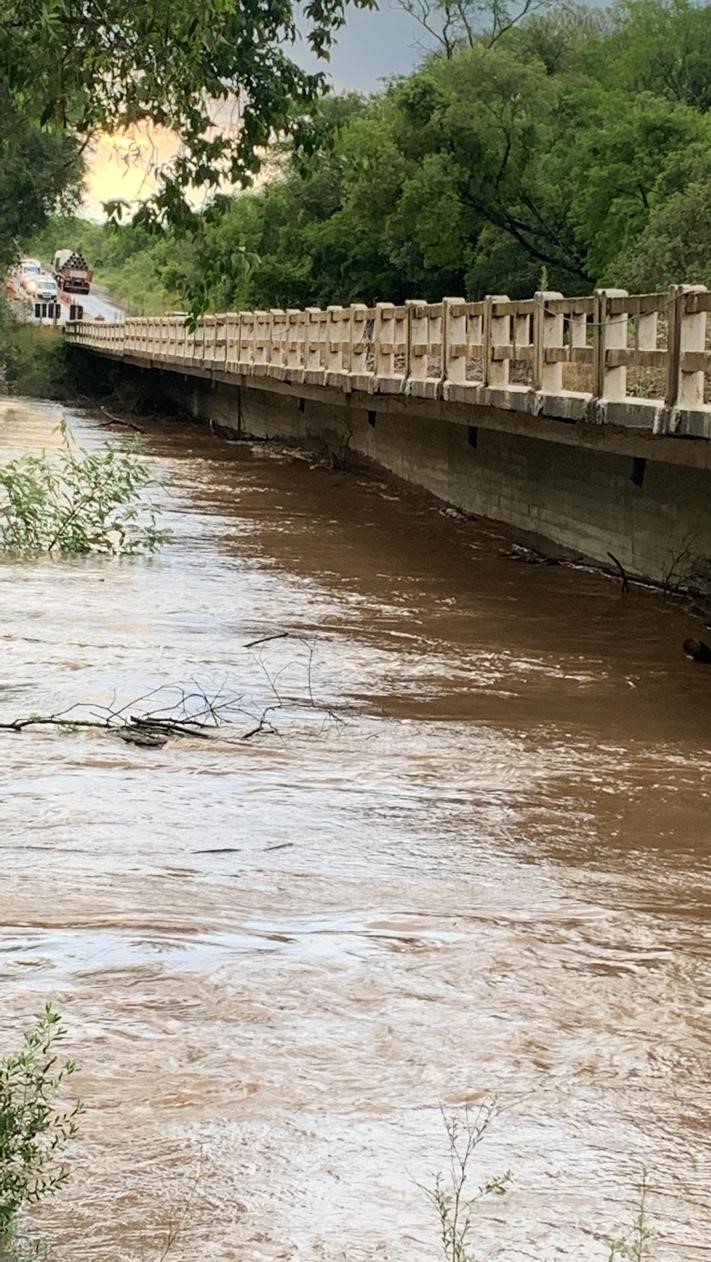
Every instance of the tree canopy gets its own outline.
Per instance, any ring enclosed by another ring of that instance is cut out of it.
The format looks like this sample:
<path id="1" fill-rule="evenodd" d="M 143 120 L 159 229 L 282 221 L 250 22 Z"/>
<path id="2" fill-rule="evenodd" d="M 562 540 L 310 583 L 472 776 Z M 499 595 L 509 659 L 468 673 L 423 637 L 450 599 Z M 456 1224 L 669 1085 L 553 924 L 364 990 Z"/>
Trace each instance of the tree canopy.
<path id="1" fill-rule="evenodd" d="M 259 167 L 261 150 L 277 136 L 297 134 L 305 115 L 324 87 L 323 74 L 305 72 L 289 54 L 296 33 L 296 7 L 291 0 L 154 0 L 81 0 L 4 0 L 0 14 L 0 206 L 14 204 L 30 228 L 62 197 L 76 201 L 82 151 L 97 132 L 112 133 L 145 121 L 171 130 L 181 143 L 175 160 L 161 171 L 157 196 L 143 209 L 143 218 L 178 225 L 190 217 L 184 194 L 189 186 L 217 187 L 221 180 L 244 182 Z M 317 55 L 326 56 L 335 31 L 344 23 L 346 0 L 307 0 L 299 9 L 305 40 Z M 234 104 L 235 118 L 232 126 L 214 128 L 215 108 L 226 101 Z M 14 234 L 14 223 L 0 219 L 0 255 L 7 252 Z M 352 0 L 366 8 L 373 0 Z M 22 168 L 34 187 L 29 190 Z"/>
<path id="2" fill-rule="evenodd" d="M 353 94 L 326 98 L 309 111 L 309 144 L 284 144 L 271 177 L 260 189 L 216 198 L 189 238 L 175 234 L 141 242 L 143 275 L 152 275 L 155 301 L 195 298 L 203 307 L 222 308 L 289 306 L 492 293 L 526 296 L 542 286 L 582 294 L 600 283 L 654 289 L 675 281 L 711 281 L 711 8 L 682 0 L 621 0 L 605 11 L 569 5 L 508 7 L 494 0 L 496 25 L 461 26 L 484 12 L 484 0 L 432 0 L 431 12 L 445 4 L 459 17 L 447 46 L 427 55 L 416 69 L 367 99 Z M 137 229 L 127 229 L 121 249 L 127 249 Z"/>

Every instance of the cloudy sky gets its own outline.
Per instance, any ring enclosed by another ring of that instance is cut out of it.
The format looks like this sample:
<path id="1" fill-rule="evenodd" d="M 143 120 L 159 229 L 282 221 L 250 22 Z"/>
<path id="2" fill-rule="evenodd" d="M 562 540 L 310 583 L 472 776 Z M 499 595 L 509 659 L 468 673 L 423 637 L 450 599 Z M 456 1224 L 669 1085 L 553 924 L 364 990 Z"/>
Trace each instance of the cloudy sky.
<path id="1" fill-rule="evenodd" d="M 406 73 L 422 56 L 421 28 L 392 0 L 381 0 L 383 6 L 378 10 L 357 10 L 350 7 L 347 26 L 340 32 L 337 47 L 333 50 L 330 63 L 317 62 L 302 44 L 297 46 L 293 54 L 296 60 L 307 68 L 324 69 L 336 90 L 353 89 L 365 92 L 377 89 L 388 76 Z M 155 162 L 169 159 L 175 148 L 173 138 L 159 133 L 146 131 L 127 140 L 113 138 L 97 145 L 90 159 L 84 212 L 93 218 L 102 219 L 101 203 L 112 198 L 124 198 L 129 201 L 149 195 L 151 183 L 148 171 Z"/>
<path id="2" fill-rule="evenodd" d="M 349 9 L 347 25 L 341 33 L 327 70 L 335 87 L 371 91 L 390 75 L 407 73 L 422 55 L 424 33 L 415 21 L 398 6 L 395 0 L 382 0 L 380 10 L 363 10 Z M 302 52 L 297 54 L 298 60 L 309 68 L 317 63 Z"/>

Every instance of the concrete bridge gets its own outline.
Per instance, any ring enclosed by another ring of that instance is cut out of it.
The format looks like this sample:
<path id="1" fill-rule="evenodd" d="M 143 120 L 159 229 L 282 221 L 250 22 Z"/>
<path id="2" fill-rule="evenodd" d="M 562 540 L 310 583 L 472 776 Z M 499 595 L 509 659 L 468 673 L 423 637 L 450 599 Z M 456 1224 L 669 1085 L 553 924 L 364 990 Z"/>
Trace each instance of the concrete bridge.
<path id="1" fill-rule="evenodd" d="M 711 360 L 706 331 L 711 295 L 704 287 L 679 285 L 661 293 L 636 295 L 612 289 L 577 298 L 543 291 L 522 302 L 495 295 L 476 303 L 457 298 L 428 302 L 230 313 L 205 316 L 191 332 L 182 317 L 132 318 L 120 323 L 74 322 L 65 335 L 71 344 L 149 373 L 143 380 L 192 412 L 242 436 L 320 442 L 367 458 L 468 512 L 499 520 L 603 561 L 612 550 L 631 572 L 663 581 L 688 577 L 711 561 L 711 399 Z"/>

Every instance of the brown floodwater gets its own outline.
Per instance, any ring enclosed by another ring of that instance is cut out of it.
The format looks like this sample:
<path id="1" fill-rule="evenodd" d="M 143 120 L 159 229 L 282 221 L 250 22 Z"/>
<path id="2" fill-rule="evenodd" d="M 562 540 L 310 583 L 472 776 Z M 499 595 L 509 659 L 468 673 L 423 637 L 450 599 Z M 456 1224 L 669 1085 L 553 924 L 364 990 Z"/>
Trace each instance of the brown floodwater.
<path id="1" fill-rule="evenodd" d="M 438 1229 L 422 1189 L 447 1162 L 441 1110 L 497 1092 L 503 1109 L 481 1151 L 472 1182 L 511 1168 L 509 1193 L 481 1205 L 480 1257 L 606 1259 L 593 1234 L 629 1223 L 640 1166 L 651 1166 L 660 1262 L 710 1258 L 711 1016 L 711 670 L 685 661 L 680 643 L 695 628 L 684 612 L 588 572 L 520 563 L 503 531 L 451 516 L 434 502 L 356 473 L 334 473 L 286 450 L 224 442 L 197 428 L 169 421 L 146 426 L 173 541 L 155 558 L 0 559 L 1 624 L 0 717 L 59 710 L 77 703 L 124 705 L 152 690 L 168 705 L 176 688 L 239 697 L 241 710 L 214 740 L 176 739 L 160 749 L 138 748 L 99 731 L 0 733 L 2 776 L 0 990 L 0 1047 L 12 1048 L 22 1024 L 49 998 L 61 1009 L 81 1071 L 74 1082 L 87 1104 L 70 1183 L 37 1220 L 60 1262 L 161 1259 L 166 1232 L 178 1225 L 171 1261 L 433 1262 L 439 1255 Z M 0 458 L 56 444 L 56 406 L 8 400 L 0 405 Z M 239 742 L 277 688 L 282 701 L 273 733 Z M 105 443 L 108 428 L 79 413 L 69 419 L 84 445 Z M 247 643 L 283 631 L 290 635 L 248 650 Z"/>

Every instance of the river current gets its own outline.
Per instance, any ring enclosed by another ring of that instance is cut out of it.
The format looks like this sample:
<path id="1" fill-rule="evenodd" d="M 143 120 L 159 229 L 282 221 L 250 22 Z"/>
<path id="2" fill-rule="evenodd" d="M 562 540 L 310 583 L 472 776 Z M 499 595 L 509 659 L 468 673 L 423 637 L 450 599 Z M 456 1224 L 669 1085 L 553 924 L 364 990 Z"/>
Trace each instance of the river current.
<path id="1" fill-rule="evenodd" d="M 336 473 L 293 451 L 224 441 L 199 428 L 169 420 L 144 424 L 173 541 L 153 558 L 0 559 L 0 718 L 58 711 L 78 703 L 125 705 L 158 688 L 240 698 L 239 709 L 213 740 L 176 739 L 159 749 L 140 748 L 98 731 L 0 733 L 0 1050 L 11 1050 L 34 1012 L 51 998 L 68 1026 L 67 1050 L 81 1065 L 72 1085 L 87 1104 L 67 1186 L 35 1219 L 57 1262 L 175 1261 L 434 1262 L 440 1255 L 437 1222 L 424 1190 L 448 1163 L 442 1113 L 498 1095 L 500 1113 L 477 1153 L 470 1186 L 510 1168 L 507 1194 L 483 1200 L 477 1213 L 477 1258 L 606 1260 L 609 1251 L 595 1237 L 631 1223 L 640 1167 L 649 1166 L 659 1262 L 710 1260 L 711 1078 L 711 670 L 686 661 L 680 642 L 696 628 L 681 610 L 584 570 L 522 563 L 503 530 L 457 517 L 432 500 L 355 472 Z M 56 445 L 57 406 L 8 399 L 0 404 L 0 459 Z M 68 414 L 76 438 L 93 448 L 113 435 L 96 417 Z M 273 730 L 239 741 L 269 705 Z"/>

